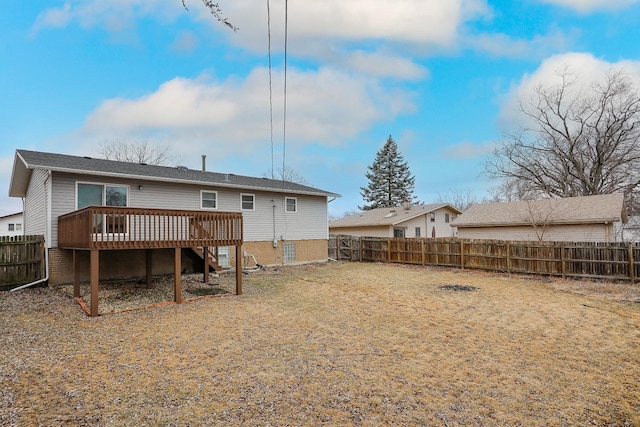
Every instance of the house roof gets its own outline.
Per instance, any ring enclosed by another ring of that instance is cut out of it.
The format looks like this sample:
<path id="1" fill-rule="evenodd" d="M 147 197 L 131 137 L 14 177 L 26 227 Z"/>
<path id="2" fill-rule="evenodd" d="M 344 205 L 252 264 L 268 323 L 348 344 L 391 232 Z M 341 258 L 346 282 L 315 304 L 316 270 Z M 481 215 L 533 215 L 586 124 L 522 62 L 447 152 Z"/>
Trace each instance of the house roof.
<path id="1" fill-rule="evenodd" d="M 461 215 L 453 221 L 452 226 L 457 227 L 481 227 L 527 225 L 531 225 L 534 218 L 537 224 L 543 223 L 552 224 L 579 224 L 627 221 L 623 194 L 607 194 L 605 195 L 583 196 L 558 199 L 547 199 L 496 203 L 474 204 Z"/>
<path id="2" fill-rule="evenodd" d="M 142 180 L 204 185 L 213 185 L 220 187 L 308 195 L 334 197 L 340 197 L 338 194 L 291 182 L 231 174 L 188 169 L 183 167 L 173 167 L 143 164 L 61 154 L 21 150 L 16 150 L 9 191 L 9 196 L 18 197 L 25 197 L 31 173 L 34 169 L 42 169 L 57 172 L 76 173 L 97 176 L 121 178 L 133 178 Z"/>
<path id="3" fill-rule="evenodd" d="M 356 227 L 369 226 L 392 225 L 397 225 L 401 223 L 437 210 L 442 208 L 447 207 L 457 214 L 462 212 L 450 204 L 429 204 L 427 205 L 412 205 L 408 210 L 403 207 L 383 208 L 373 209 L 339 219 L 330 221 L 329 227 Z"/>
<path id="4" fill-rule="evenodd" d="M 15 213 L 3 215 L 0 216 L 0 219 L 5 219 L 18 216 L 22 216 L 23 214 L 23 212 L 19 212 Z"/>

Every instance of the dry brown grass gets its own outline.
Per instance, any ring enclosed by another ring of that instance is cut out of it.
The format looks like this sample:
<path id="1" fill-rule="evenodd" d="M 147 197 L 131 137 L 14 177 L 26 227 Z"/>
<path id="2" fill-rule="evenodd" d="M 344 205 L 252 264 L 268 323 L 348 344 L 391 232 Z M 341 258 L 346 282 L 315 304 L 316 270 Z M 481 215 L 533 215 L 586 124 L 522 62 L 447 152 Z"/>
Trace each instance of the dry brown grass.
<path id="1" fill-rule="evenodd" d="M 287 269 L 277 273 L 245 276 L 243 295 L 90 318 L 64 293 L 47 288 L 0 294 L 0 425 L 321 425 L 489 425 L 615 425 L 640 425 L 640 293 L 637 286 L 612 300 L 608 292 L 590 290 L 588 296 L 574 293 L 596 285 L 458 271 L 374 264 L 336 263 Z M 446 289 L 445 285 L 474 286 L 474 291 Z"/>

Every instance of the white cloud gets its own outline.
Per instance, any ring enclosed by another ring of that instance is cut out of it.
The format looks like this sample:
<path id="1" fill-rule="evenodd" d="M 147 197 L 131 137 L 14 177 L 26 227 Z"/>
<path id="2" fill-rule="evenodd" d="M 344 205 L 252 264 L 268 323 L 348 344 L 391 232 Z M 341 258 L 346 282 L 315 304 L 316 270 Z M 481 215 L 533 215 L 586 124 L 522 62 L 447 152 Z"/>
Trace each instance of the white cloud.
<path id="1" fill-rule="evenodd" d="M 603 79 L 607 73 L 623 70 L 628 76 L 640 86 L 640 61 L 629 61 L 609 62 L 595 57 L 589 53 L 577 53 L 574 52 L 552 56 L 543 61 L 539 67 L 531 74 L 525 74 L 518 83 L 513 86 L 503 99 L 501 111 L 501 119 L 504 127 L 511 128 L 523 126 L 523 116 L 520 110 L 520 103 L 525 104 L 534 97 L 536 88 L 540 85 L 544 87 L 555 87 L 561 83 L 560 73 L 566 70 L 574 77 L 578 79 L 572 89 L 576 91 L 582 90 Z"/>
<path id="2" fill-rule="evenodd" d="M 455 45 L 466 22 L 491 13 L 485 0 L 306 0 L 288 3 L 288 54 L 338 66 L 346 66 L 359 72 L 368 72 L 373 76 L 416 79 L 426 75 L 427 71 L 402 54 L 408 50 L 425 52 L 434 49 L 449 48 Z M 189 11 L 185 11 L 180 0 L 70 0 L 61 7 L 45 9 L 38 17 L 32 28 L 34 34 L 47 28 L 60 28 L 75 22 L 85 29 L 104 28 L 114 33 L 135 27 L 136 18 L 145 17 L 169 21 L 182 16 L 208 23 L 225 38 L 225 42 L 262 54 L 267 50 L 267 5 L 251 0 L 238 0 L 222 3 L 223 13 L 240 30 L 232 32 L 215 20 L 199 0 L 186 1 Z M 271 0 L 272 53 L 279 54 L 284 51 L 284 0 Z M 174 42 L 174 49 L 190 42 L 186 38 Z M 116 39 L 121 39 L 123 35 L 113 34 Z"/>
<path id="3" fill-rule="evenodd" d="M 198 44 L 198 40 L 194 33 L 190 31 L 185 31 L 180 34 L 174 41 L 171 46 L 174 51 L 182 53 L 188 53 L 193 52 Z"/>
<path id="4" fill-rule="evenodd" d="M 449 146 L 442 151 L 442 156 L 452 159 L 471 159 L 481 157 L 491 152 L 495 148 L 496 144 L 494 143 L 477 144 L 465 141 L 454 145 Z"/>
<path id="5" fill-rule="evenodd" d="M 288 28 L 290 39 L 324 39 L 350 41 L 375 40 L 446 45 L 454 40 L 458 30 L 465 20 L 487 11 L 486 1 L 482 0 L 385 0 L 307 0 L 303 2 L 288 2 Z M 261 12 L 256 12 L 256 3 L 252 0 L 237 0 L 226 5 L 229 19 L 237 22 L 241 30 L 238 35 L 244 43 L 259 49 L 263 49 L 266 26 L 266 8 Z M 283 36 L 284 20 L 284 0 L 272 0 L 271 5 L 271 17 L 274 39 L 281 40 Z"/>
<path id="6" fill-rule="evenodd" d="M 358 50 L 342 57 L 341 62 L 349 69 L 355 70 L 361 73 L 379 78 L 390 77 L 398 79 L 415 80 L 419 80 L 428 76 L 428 71 L 422 66 L 417 64 L 408 58 L 402 57 L 392 53 L 374 52 L 366 52 Z"/>
<path id="7" fill-rule="evenodd" d="M 544 35 L 537 35 L 528 40 L 524 39 L 515 39 L 508 35 L 502 33 L 486 34 L 477 34 L 465 37 L 464 43 L 479 51 L 495 56 L 521 57 L 532 58 L 542 58 L 552 53 L 560 51 L 565 51 L 574 41 L 578 35 L 576 31 L 572 30 L 566 31 L 555 29 Z"/>
<path id="8" fill-rule="evenodd" d="M 186 13 L 180 0 L 69 0 L 60 8 L 55 7 L 49 8 L 40 13 L 31 29 L 31 33 L 34 34 L 48 28 L 62 28 L 75 21 L 83 28 L 92 28 L 97 27 L 104 28 L 110 31 L 117 31 L 134 26 L 136 17 L 153 15 L 164 21 L 172 19 L 182 12 Z"/>
<path id="9" fill-rule="evenodd" d="M 541 2 L 570 8 L 582 13 L 586 13 L 598 10 L 611 10 L 622 9 L 630 5 L 638 3 L 640 0 L 539 0 Z"/>
<path id="10" fill-rule="evenodd" d="M 215 145 L 218 155 L 254 152 L 257 146 L 262 146 L 269 141 L 270 130 L 269 111 L 268 70 L 261 68 L 255 70 L 244 79 L 232 78 L 222 81 L 214 81 L 205 77 L 194 79 L 175 78 L 161 85 L 157 91 L 137 99 L 108 99 L 88 116 L 79 136 L 85 142 L 97 143 L 120 138 L 146 136 L 158 141 L 178 144 L 188 152 L 200 152 L 202 147 Z M 382 121 L 394 119 L 397 115 L 414 111 L 411 93 L 382 87 L 376 80 L 356 77 L 333 69 L 324 68 L 318 71 L 302 71 L 291 69 L 287 71 L 287 139 L 292 144 L 314 143 L 335 146 Z M 282 72 L 273 72 L 274 114 L 275 137 L 281 139 L 283 99 Z"/>
<path id="11" fill-rule="evenodd" d="M 71 11 L 71 7 L 70 3 L 66 3 L 60 8 L 50 8 L 39 14 L 31 30 L 32 34 L 37 33 L 40 29 L 47 28 L 62 28 L 68 25 L 73 18 Z"/>
<path id="12" fill-rule="evenodd" d="M 485 0 L 380 0 L 306 0 L 302 2 L 288 2 L 288 32 L 291 39 L 338 39 L 346 41 L 378 40 L 445 45 L 453 41 L 460 26 L 467 20 L 490 13 Z M 152 15 L 164 19 L 173 19 L 181 13 L 188 13 L 200 20 L 206 20 L 228 33 L 199 1 L 185 2 L 191 11 L 185 11 L 180 0 L 69 0 L 62 7 L 45 9 L 36 19 L 35 28 L 62 27 L 75 20 L 85 27 L 101 26 L 111 30 L 116 30 L 136 17 Z M 264 49 L 267 23 L 266 4 L 258 3 L 254 0 L 237 0 L 221 3 L 223 15 L 240 29 L 230 41 L 241 41 L 260 50 Z M 273 39 L 282 39 L 283 35 L 285 12 L 285 0 L 272 0 L 270 4 Z"/>

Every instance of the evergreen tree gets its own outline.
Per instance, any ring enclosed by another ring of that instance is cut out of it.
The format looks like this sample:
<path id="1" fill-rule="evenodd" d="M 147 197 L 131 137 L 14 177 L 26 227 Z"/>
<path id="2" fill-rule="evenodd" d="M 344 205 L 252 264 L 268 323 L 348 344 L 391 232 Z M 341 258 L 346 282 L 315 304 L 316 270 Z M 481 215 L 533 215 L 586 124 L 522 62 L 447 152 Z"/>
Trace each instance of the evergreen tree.
<path id="1" fill-rule="evenodd" d="M 368 187 L 361 187 L 361 195 L 366 204 L 363 206 L 359 206 L 359 209 L 364 210 L 386 207 L 395 207 L 400 206 L 407 201 L 414 203 L 416 198 L 413 194 L 415 177 L 411 174 L 407 163 L 398 151 L 397 144 L 390 135 L 382 149 L 378 151 L 375 159 L 372 165 L 368 166 L 368 171 L 365 175 L 369 181 Z"/>

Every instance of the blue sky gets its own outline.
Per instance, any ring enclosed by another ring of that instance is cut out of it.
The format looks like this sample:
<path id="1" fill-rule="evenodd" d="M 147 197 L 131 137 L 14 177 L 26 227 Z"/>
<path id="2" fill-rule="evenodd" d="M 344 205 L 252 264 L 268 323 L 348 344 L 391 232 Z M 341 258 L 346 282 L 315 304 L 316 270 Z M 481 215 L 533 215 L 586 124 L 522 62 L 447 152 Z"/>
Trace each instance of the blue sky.
<path id="1" fill-rule="evenodd" d="M 289 0 L 288 9 L 286 137 L 283 137 L 284 51 L 284 0 L 270 0 L 273 102 L 273 145 L 270 138 L 267 24 L 266 0 L 219 0 L 227 18 L 239 28 L 235 33 L 218 23 L 198 0 L 186 0 L 188 12 L 179 0 L 41 0 L 32 1 L 4 0 L 0 20 L 0 215 L 20 211 L 21 200 L 7 196 L 15 149 L 26 149 L 97 157 L 100 144 L 126 140 L 142 140 L 170 148 L 182 165 L 200 169 L 202 153 L 207 155 L 208 170 L 256 176 L 284 167 L 297 171 L 310 185 L 343 195 L 330 204 L 330 215 L 339 216 L 363 204 L 359 188 L 368 184 L 364 173 L 390 134 L 416 177 L 415 194 L 426 204 L 455 192 L 487 197 L 494 183 L 483 173 L 486 157 L 506 133 L 523 125 L 517 104 L 531 96 L 536 84 L 554 84 L 559 70 L 567 68 L 586 81 L 600 78 L 609 71 L 622 68 L 640 85 L 640 0 L 533 0 L 511 1 L 460 0 Z"/>

